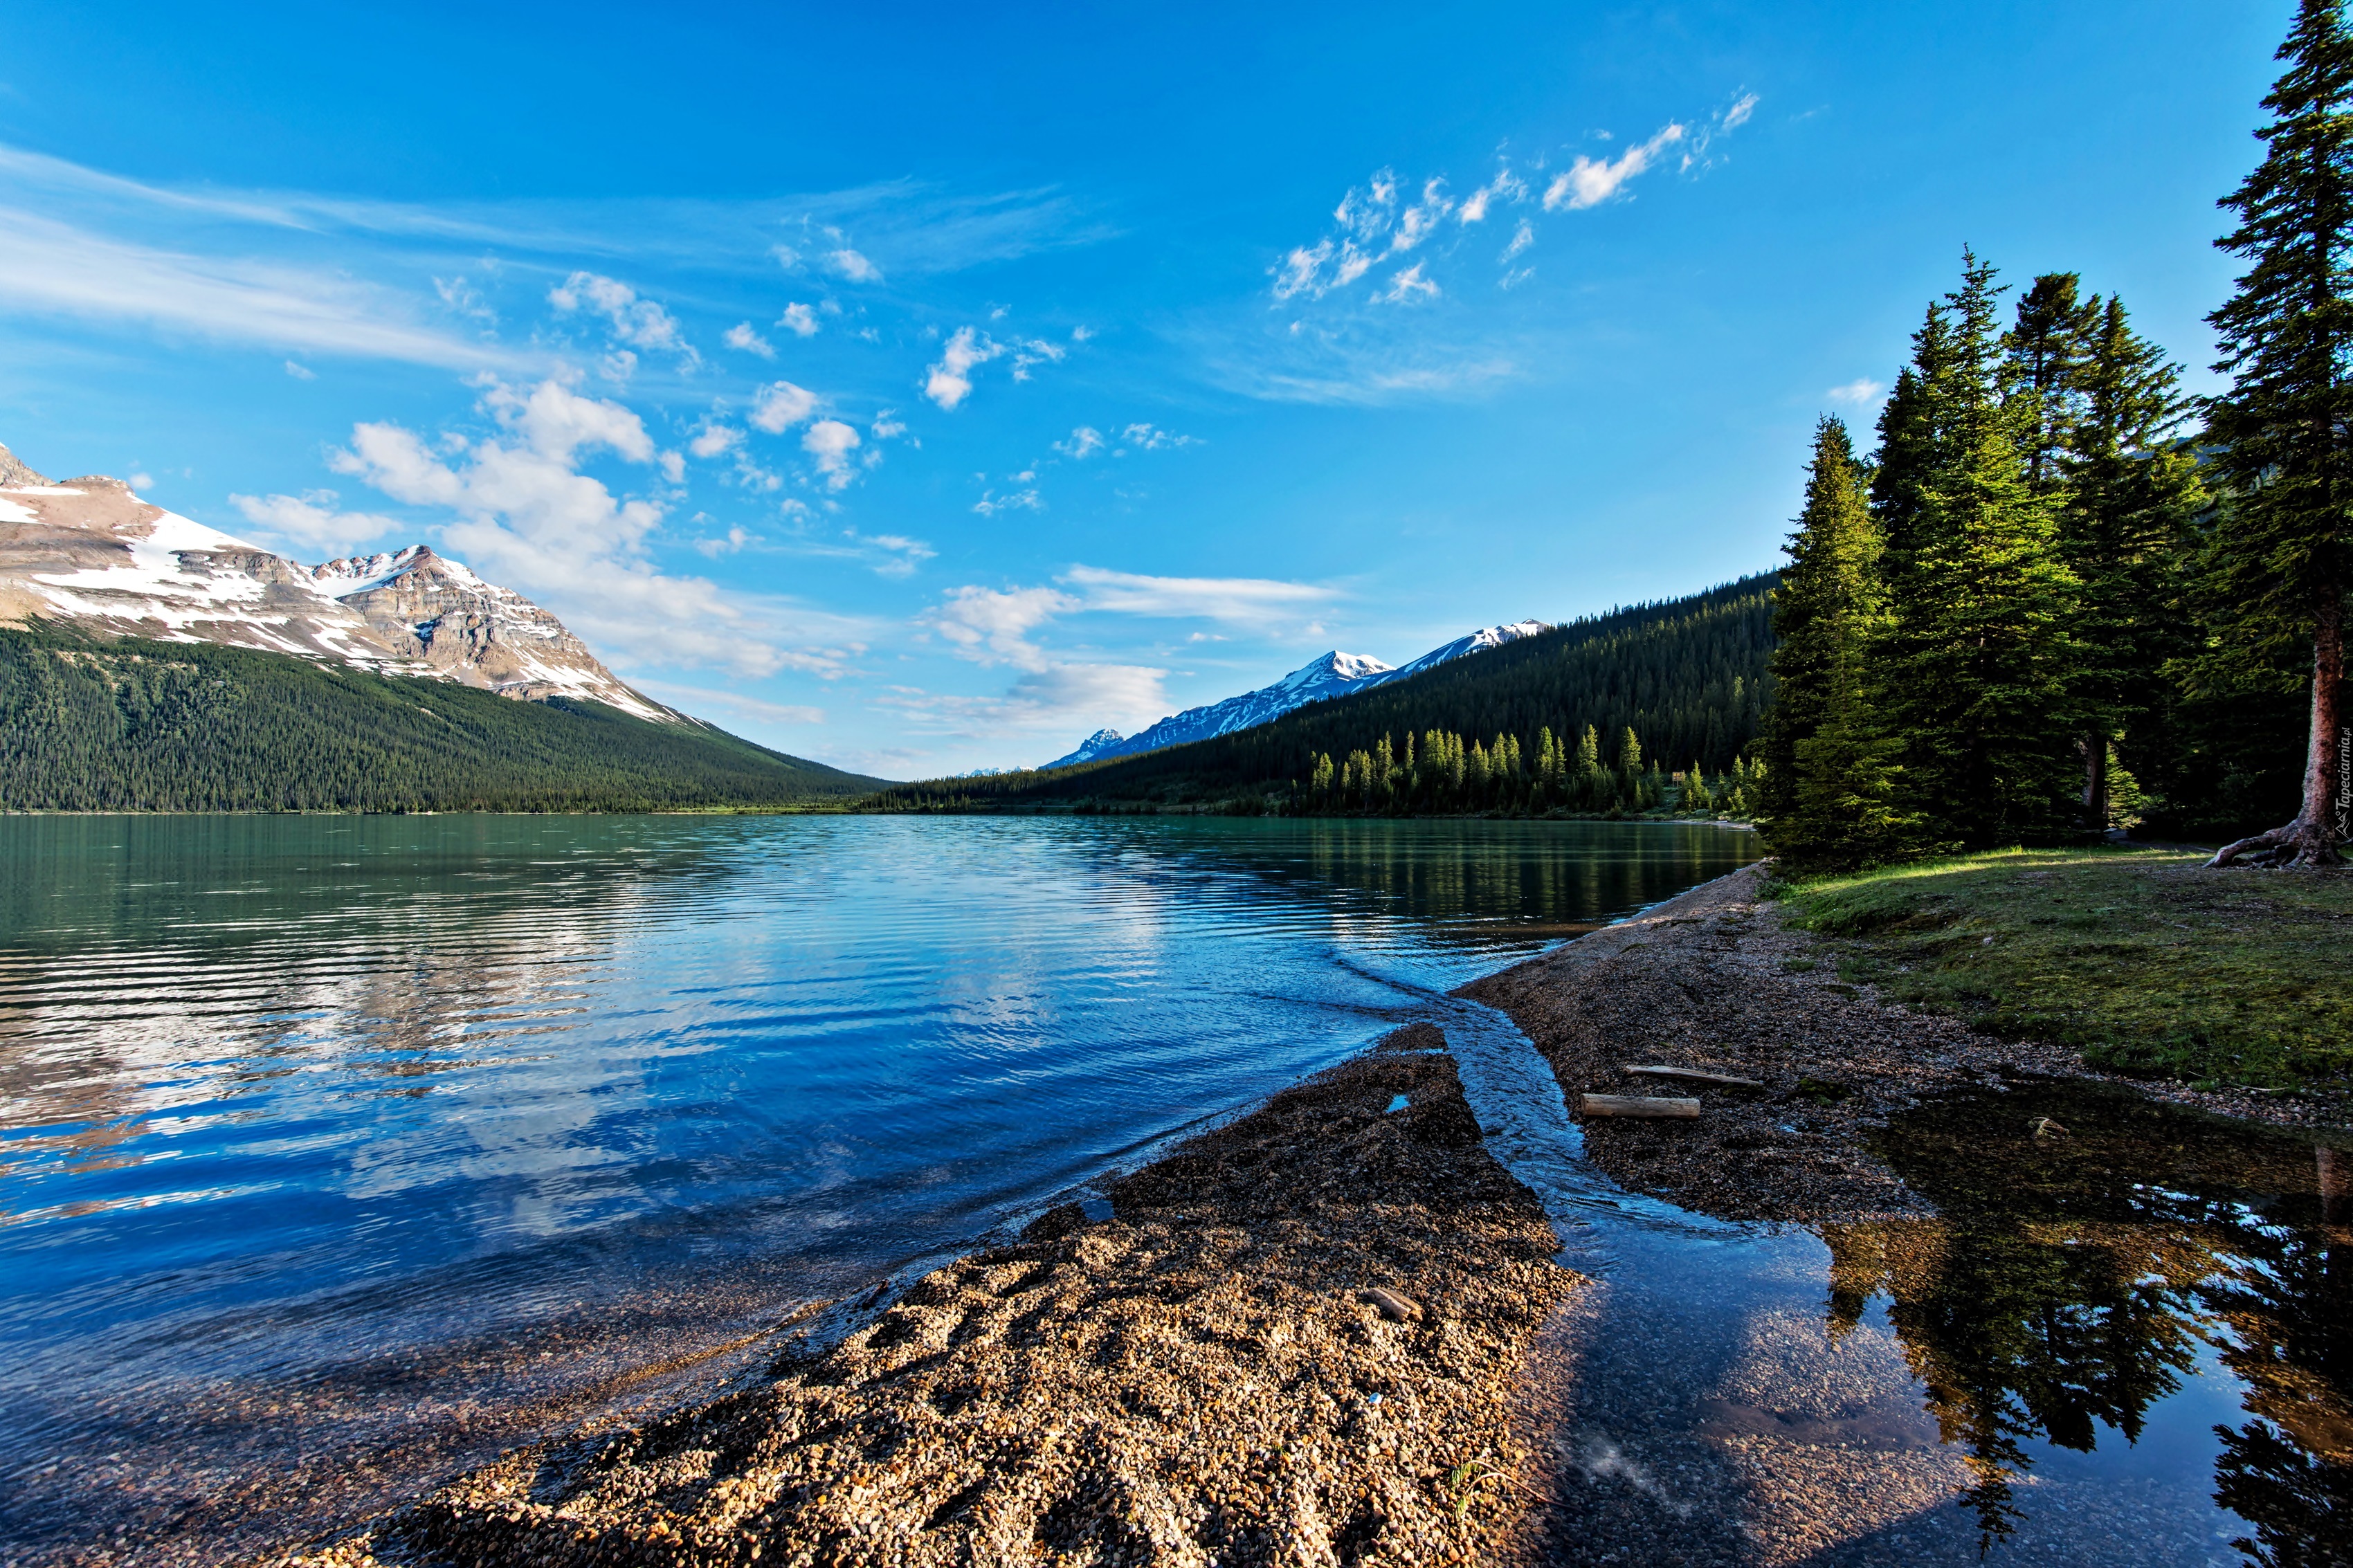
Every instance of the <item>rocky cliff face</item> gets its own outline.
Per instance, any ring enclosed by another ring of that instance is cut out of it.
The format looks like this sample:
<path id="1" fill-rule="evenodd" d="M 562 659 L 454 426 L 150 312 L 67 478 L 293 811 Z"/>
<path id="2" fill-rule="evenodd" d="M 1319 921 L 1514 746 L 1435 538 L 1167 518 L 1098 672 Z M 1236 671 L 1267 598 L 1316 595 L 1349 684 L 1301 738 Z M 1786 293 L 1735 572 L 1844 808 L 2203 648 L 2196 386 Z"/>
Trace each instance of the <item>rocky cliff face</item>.
<path id="1" fill-rule="evenodd" d="M 43 617 L 108 633 L 171 640 L 218 642 L 406 674 L 454 680 L 518 699 L 576 698 L 601 701 L 644 719 L 672 722 L 681 717 L 630 689 L 550 613 L 423 546 L 309 567 L 145 502 L 119 480 L 95 476 L 52 484 L 0 447 L 0 625 Z"/>

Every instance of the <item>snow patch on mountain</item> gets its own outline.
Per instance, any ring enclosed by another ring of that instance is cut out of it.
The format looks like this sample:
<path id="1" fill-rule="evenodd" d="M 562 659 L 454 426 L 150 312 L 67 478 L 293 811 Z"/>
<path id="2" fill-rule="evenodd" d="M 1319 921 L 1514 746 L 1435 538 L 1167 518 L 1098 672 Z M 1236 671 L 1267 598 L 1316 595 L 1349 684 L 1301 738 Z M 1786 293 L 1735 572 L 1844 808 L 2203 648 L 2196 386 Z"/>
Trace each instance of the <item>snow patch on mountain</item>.
<path id="1" fill-rule="evenodd" d="M 1415 675 L 1443 663 L 1553 629 L 1547 623 L 1531 619 L 1481 629 L 1432 650 L 1401 667 L 1392 667 L 1376 658 L 1335 650 L 1288 674 L 1268 687 L 1166 717 L 1134 736 L 1123 740 L 1114 730 L 1099 730 L 1074 751 L 1044 765 L 1050 769 L 1150 752 L 1256 727 L 1315 700 L 1354 694 Z"/>
<path id="2" fill-rule="evenodd" d="M 596 700 L 658 722 L 682 717 L 631 690 L 549 612 L 424 546 L 307 566 L 141 500 L 126 484 L 99 475 L 52 485 L 1 449 L 0 487 L 0 625 L 48 618 L 156 640 L 223 643 L 401 674 L 452 680 L 520 699 L 573 698 Z"/>

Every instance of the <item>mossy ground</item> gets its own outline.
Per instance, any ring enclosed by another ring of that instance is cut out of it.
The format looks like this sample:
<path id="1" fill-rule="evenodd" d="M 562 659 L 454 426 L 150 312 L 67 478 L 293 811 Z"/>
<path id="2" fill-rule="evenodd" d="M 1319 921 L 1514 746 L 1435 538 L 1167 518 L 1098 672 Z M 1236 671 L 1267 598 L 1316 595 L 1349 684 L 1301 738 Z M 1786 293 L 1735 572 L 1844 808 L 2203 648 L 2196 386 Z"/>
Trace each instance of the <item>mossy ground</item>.
<path id="1" fill-rule="evenodd" d="M 1877 984 L 1883 998 L 1961 1017 L 1990 1034 L 2070 1045 L 2105 1071 L 2280 1089 L 2353 1079 L 2353 874 L 2203 868 L 2201 852 L 2126 847 L 1983 853 L 1781 885 L 1788 921 L 1828 941 L 1847 980 Z"/>

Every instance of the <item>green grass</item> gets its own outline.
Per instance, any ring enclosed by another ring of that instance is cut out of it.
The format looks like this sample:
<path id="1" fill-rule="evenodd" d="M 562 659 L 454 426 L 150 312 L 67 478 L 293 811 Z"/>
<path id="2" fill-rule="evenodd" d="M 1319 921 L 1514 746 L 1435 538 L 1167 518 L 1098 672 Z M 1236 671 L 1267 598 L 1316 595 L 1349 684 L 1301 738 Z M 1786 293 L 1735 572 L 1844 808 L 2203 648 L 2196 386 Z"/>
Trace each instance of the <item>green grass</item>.
<path id="1" fill-rule="evenodd" d="M 2073 1046 L 2106 1071 L 2281 1089 L 2353 1077 L 2353 875 L 2204 869 L 2200 853 L 2133 848 L 1983 853 L 1780 885 L 1789 921 L 1825 939 L 1838 958 L 1842 979 L 1877 984 L 1887 998 L 1965 1019 L 1989 1033 Z"/>

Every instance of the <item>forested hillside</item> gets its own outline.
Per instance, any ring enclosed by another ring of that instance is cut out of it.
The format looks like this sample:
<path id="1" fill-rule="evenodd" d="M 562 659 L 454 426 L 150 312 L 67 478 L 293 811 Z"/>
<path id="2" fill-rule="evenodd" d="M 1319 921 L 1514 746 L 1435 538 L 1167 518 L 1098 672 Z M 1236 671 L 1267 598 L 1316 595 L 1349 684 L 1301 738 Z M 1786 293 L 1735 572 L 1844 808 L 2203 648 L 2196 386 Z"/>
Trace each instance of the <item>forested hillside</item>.
<path id="1" fill-rule="evenodd" d="M 873 809 L 965 809 L 1089 803 L 1223 804 L 1232 809 L 1334 812 L 1636 810 L 1664 804 L 1669 771 L 1695 764 L 1712 775 L 1728 775 L 1756 734 L 1768 697 L 1772 574 L 1750 577 L 1685 599 L 1619 610 L 1453 661 L 1401 682 L 1309 706 L 1253 730 L 1138 756 L 1067 769 L 900 785 L 866 803 Z M 1746 765 L 1716 787 L 1737 788 L 1748 774 Z"/>
<path id="2" fill-rule="evenodd" d="M 0 810 L 607 811 L 749 808 L 849 800 L 881 783 L 769 751 L 708 727 L 649 723 L 600 705 L 563 700 L 523 703 L 450 682 L 396 678 L 218 645 L 97 640 L 64 628 L 0 629 Z"/>

